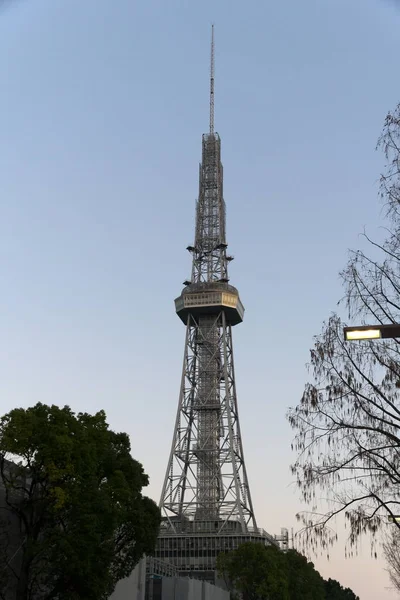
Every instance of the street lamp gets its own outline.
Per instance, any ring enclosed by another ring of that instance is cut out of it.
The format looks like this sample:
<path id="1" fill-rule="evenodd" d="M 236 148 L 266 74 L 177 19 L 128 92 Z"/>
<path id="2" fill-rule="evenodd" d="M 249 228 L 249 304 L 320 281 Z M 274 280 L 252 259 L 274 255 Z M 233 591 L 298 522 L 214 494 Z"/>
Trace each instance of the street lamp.
<path id="1" fill-rule="evenodd" d="M 364 340 L 384 339 L 393 338 L 400 338 L 400 324 L 388 324 L 386 325 L 374 325 L 346 327 L 343 328 L 344 337 L 345 341 Z M 400 515 L 387 515 L 388 522 L 394 524 L 400 524 Z"/>
<path id="2" fill-rule="evenodd" d="M 400 523 L 400 515 L 388 515 L 388 522 L 393 523 L 395 522 Z"/>
<path id="3" fill-rule="evenodd" d="M 363 340 L 393 338 L 400 338 L 400 324 L 390 324 L 386 325 L 361 326 L 353 327 L 346 327 L 343 329 L 345 341 Z"/>

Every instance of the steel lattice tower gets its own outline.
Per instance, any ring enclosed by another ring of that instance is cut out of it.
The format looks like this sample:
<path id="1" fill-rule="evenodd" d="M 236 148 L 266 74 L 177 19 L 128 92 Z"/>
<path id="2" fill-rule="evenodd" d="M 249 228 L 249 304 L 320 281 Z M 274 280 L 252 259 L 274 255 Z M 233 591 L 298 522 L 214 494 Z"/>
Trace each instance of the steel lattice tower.
<path id="1" fill-rule="evenodd" d="M 210 88 L 210 126 L 208 134 L 203 135 L 194 245 L 187 248 L 192 256 L 192 273 L 181 294 L 175 301 L 176 312 L 186 326 L 186 338 L 180 394 L 172 445 L 160 501 L 163 520 L 157 548 L 157 557 L 173 564 L 184 574 L 214 580 L 216 555 L 221 551 L 232 549 L 245 541 L 256 540 L 265 543 L 276 543 L 275 538 L 258 529 L 252 504 L 245 464 L 239 421 L 235 379 L 232 337 L 232 327 L 242 322 L 245 311 L 237 289 L 229 284 L 228 265 L 232 258 L 227 252 L 220 137 L 214 130 L 214 29 L 212 28 Z"/>

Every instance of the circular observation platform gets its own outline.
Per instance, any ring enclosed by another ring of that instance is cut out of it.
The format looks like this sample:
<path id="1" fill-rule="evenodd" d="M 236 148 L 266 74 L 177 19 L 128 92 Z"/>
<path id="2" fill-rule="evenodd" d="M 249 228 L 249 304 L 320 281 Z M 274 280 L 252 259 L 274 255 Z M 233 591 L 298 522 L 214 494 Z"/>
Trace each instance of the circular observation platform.
<path id="1" fill-rule="evenodd" d="M 244 308 L 239 297 L 238 289 L 226 283 L 214 282 L 216 283 L 206 282 L 202 283 L 190 284 L 184 288 L 181 294 L 175 301 L 176 312 L 185 325 L 187 324 L 188 316 L 191 315 L 197 319 L 202 316 L 213 315 L 217 315 L 223 311 L 225 313 L 226 323 L 232 326 L 242 323 L 244 315 Z"/>

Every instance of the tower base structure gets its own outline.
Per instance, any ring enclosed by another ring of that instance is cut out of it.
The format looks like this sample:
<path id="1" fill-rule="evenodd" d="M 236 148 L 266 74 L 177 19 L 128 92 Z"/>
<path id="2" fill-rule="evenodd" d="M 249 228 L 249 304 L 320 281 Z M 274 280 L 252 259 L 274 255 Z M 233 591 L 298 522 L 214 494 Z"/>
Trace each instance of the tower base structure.
<path id="1" fill-rule="evenodd" d="M 195 520 L 191 521 L 180 520 L 173 523 L 172 528 L 166 519 L 161 526 L 155 556 L 159 559 L 173 565 L 180 577 L 189 577 L 204 580 L 214 584 L 221 584 L 216 568 L 217 556 L 221 553 L 233 551 L 246 542 L 260 543 L 264 545 L 275 545 L 287 549 L 287 532 L 278 538 L 272 536 L 262 529 L 248 527 L 244 533 L 240 522 L 232 520 L 227 522 L 218 520 L 208 521 Z M 223 531 L 220 530 L 223 524 Z"/>

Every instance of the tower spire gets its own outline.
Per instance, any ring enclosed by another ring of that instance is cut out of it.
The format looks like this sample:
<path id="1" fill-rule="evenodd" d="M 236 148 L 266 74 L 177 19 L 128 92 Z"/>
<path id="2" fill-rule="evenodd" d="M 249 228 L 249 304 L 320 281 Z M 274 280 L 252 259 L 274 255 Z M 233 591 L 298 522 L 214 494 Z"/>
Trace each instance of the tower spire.
<path id="1" fill-rule="evenodd" d="M 210 128 L 210 135 L 214 134 L 214 86 L 215 64 L 215 52 L 214 29 L 214 24 L 212 24 L 211 31 L 211 54 L 210 77 L 210 124 L 209 122 Z"/>

